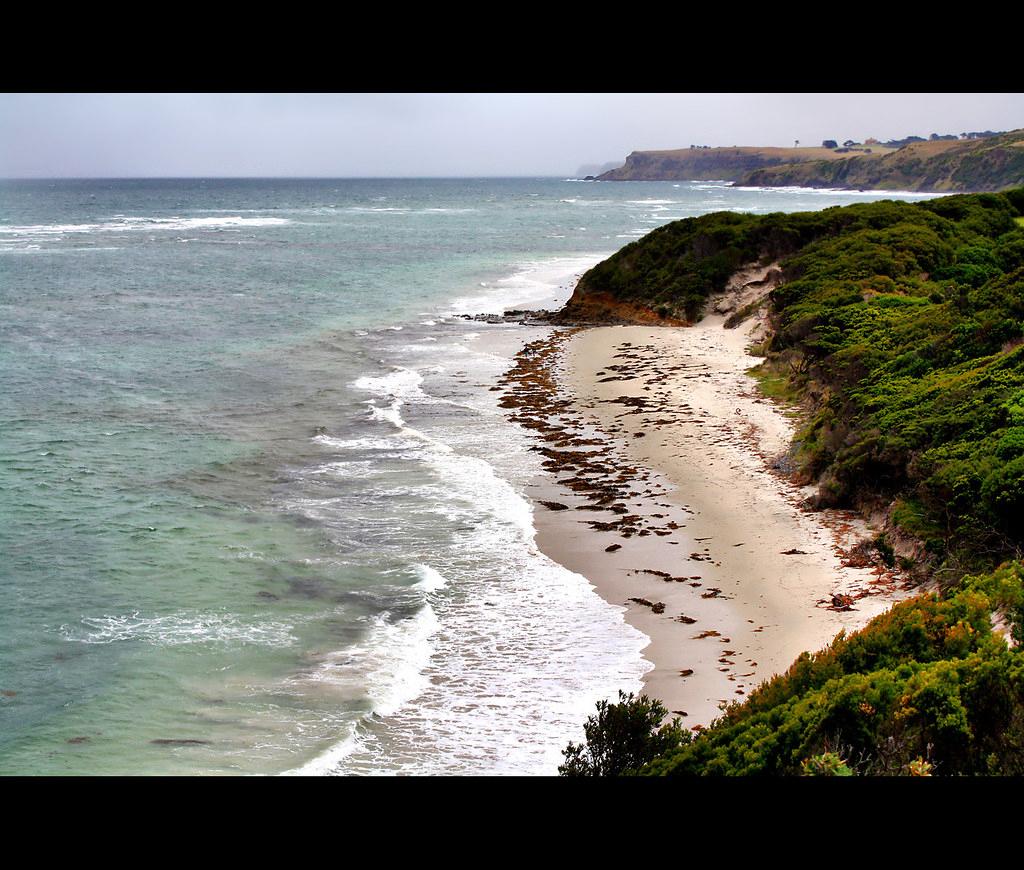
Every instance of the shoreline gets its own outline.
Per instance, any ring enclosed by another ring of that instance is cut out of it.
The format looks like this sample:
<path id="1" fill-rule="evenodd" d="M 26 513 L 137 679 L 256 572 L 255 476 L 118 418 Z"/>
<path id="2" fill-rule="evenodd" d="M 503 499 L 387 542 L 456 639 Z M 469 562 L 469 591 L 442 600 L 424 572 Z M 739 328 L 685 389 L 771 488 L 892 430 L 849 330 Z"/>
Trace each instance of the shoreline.
<path id="1" fill-rule="evenodd" d="M 788 448 L 795 426 L 781 409 L 758 394 L 755 382 L 744 371 L 757 363 L 746 351 L 753 320 L 732 331 L 722 328 L 724 317 L 711 315 L 692 327 L 609 326 L 555 330 L 548 339 L 528 344 L 502 382 L 508 389 L 502 406 L 516 409 L 510 418 L 539 433 L 546 472 L 532 483 L 537 547 L 556 562 L 586 577 L 605 601 L 624 610 L 624 620 L 650 639 L 642 655 L 651 664 L 642 689 L 695 730 L 709 725 L 729 702 L 742 701 L 760 682 L 785 671 L 802 652 L 825 648 L 839 631 L 854 631 L 910 593 L 894 572 L 849 566 L 848 550 L 872 532 L 858 516 L 844 511 L 809 512 L 799 506 L 806 492 L 771 470 L 771 462 Z"/>

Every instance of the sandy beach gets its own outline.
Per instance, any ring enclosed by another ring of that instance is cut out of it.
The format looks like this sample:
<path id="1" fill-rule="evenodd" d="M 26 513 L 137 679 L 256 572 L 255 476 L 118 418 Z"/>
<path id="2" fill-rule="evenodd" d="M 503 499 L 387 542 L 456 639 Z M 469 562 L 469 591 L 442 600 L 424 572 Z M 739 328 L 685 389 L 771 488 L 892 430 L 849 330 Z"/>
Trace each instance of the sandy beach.
<path id="1" fill-rule="evenodd" d="M 746 352 L 754 322 L 725 330 L 723 316 L 709 316 L 693 327 L 614 326 L 563 330 L 526 348 L 506 381 L 505 407 L 515 408 L 512 418 L 538 432 L 548 474 L 535 480 L 532 494 L 537 502 L 537 545 L 553 559 L 588 578 L 608 602 L 625 607 L 625 619 L 651 639 L 643 654 L 653 665 L 645 678 L 645 690 L 694 727 L 707 726 L 727 703 L 740 700 L 762 681 L 787 669 L 801 652 L 822 649 L 840 630 L 853 631 L 909 593 L 896 576 L 877 567 L 848 566 L 850 547 L 876 533 L 851 513 L 833 511 L 809 512 L 799 505 L 807 493 L 771 469 L 773 461 L 787 450 L 794 432 L 793 416 L 761 396 L 746 370 L 759 361 Z"/>

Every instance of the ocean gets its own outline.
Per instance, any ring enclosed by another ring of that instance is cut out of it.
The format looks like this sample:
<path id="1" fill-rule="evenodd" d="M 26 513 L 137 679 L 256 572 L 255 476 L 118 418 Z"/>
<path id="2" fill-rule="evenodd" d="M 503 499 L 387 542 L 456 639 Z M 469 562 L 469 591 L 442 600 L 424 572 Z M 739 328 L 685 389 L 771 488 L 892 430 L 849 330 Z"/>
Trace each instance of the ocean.
<path id="1" fill-rule="evenodd" d="M 742 189 L 716 182 L 593 183 L 558 179 L 0 180 L 0 774 L 552 774 L 598 700 L 641 688 L 646 640 L 581 577 L 554 563 L 535 548 L 530 488 L 542 472 L 532 435 L 506 420 L 493 387 L 520 346 L 547 333 L 545 327 L 482 323 L 458 315 L 561 305 L 583 270 L 668 220 L 728 209 L 756 212 L 811 210 L 894 194 Z"/>

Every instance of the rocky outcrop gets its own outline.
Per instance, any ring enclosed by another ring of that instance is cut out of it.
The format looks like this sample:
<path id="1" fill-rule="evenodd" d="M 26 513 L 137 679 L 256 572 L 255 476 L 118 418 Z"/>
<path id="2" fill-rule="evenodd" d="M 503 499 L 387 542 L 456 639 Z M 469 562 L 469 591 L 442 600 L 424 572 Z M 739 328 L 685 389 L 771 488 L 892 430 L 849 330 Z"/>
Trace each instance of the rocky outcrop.
<path id="1" fill-rule="evenodd" d="M 552 312 L 546 309 L 512 309 L 504 311 L 502 314 L 484 313 L 472 315 L 466 314 L 456 314 L 455 318 L 469 321 L 493 324 L 510 323 L 518 323 L 524 325 L 531 325 L 549 322 L 551 318 Z"/>

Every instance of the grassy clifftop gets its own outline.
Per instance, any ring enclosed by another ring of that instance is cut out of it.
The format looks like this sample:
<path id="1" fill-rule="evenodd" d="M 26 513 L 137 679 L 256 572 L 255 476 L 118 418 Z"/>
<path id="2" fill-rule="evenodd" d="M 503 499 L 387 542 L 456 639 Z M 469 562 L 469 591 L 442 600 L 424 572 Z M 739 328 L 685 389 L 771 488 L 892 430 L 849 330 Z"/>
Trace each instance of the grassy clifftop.
<path id="1" fill-rule="evenodd" d="M 598 176 L 603 181 L 645 180 L 725 180 L 744 186 L 780 186 L 956 192 L 998 191 L 1024 186 L 1024 129 L 979 139 L 912 142 L 898 149 L 876 144 L 869 150 L 838 151 L 822 148 L 782 148 L 760 147 L 705 148 L 632 152 L 623 166 Z"/>
<path id="2" fill-rule="evenodd" d="M 962 141 L 930 141 L 913 143 L 881 157 L 853 156 L 841 161 L 829 160 L 760 168 L 739 180 L 739 184 L 749 186 L 786 186 L 935 191 L 999 191 L 1024 185 L 1024 130 L 1017 130 L 988 138 Z"/>
<path id="3" fill-rule="evenodd" d="M 833 161 L 841 159 L 845 156 L 824 148 L 787 148 L 742 146 L 723 148 L 699 148 L 653 151 L 639 151 L 629 154 L 623 166 L 598 175 L 598 180 L 607 181 L 642 180 L 712 180 L 739 181 L 755 171 L 767 167 L 797 164 L 807 161 Z M 883 149 L 886 154 L 890 149 Z"/>

